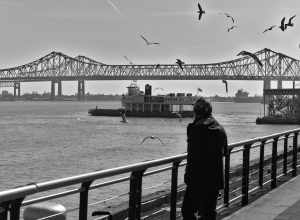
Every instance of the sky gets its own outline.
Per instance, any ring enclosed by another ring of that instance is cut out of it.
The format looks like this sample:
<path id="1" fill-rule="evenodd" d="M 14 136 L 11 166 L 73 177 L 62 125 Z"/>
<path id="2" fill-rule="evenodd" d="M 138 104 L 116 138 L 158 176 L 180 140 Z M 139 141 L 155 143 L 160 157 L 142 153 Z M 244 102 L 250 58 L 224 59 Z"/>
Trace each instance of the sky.
<path id="1" fill-rule="evenodd" d="M 236 58 L 236 54 L 242 50 L 253 52 L 265 48 L 284 53 L 295 58 L 299 59 L 300 27 L 300 0 L 203 0 L 199 1 L 189 0 L 78 0 L 0 0 L 0 25 L 1 29 L 0 52 L 0 69 L 24 64 L 43 56 L 53 51 L 59 51 L 71 56 L 84 55 L 107 64 L 129 64 L 124 56 L 128 57 L 133 63 L 138 64 L 174 63 L 178 57 L 187 63 L 200 64 L 232 60 Z M 137 81 L 142 89 L 146 83 L 151 83 L 153 88 L 161 87 L 165 90 L 155 90 L 160 93 L 177 92 L 189 92 L 196 93 L 198 87 L 203 90 L 202 95 L 214 95 L 229 96 L 234 95 L 237 90 L 242 88 L 250 92 L 250 95 L 262 94 L 262 82 L 256 81 L 228 81 L 230 91 L 226 94 L 224 84 L 220 81 L 190 80 L 188 81 Z M 92 93 L 118 94 L 125 93 L 130 81 L 87 81 L 86 86 L 86 91 Z M 43 92 L 50 92 L 50 82 L 38 82 L 34 83 L 21 83 L 21 93 L 34 91 Z M 298 15 L 294 20 L 295 26 L 283 32 L 277 27 L 262 35 L 263 30 L 272 25 L 279 25 L 282 17 L 288 18 L 294 15 Z M 76 82 L 63 82 L 63 94 L 75 93 L 77 88 Z M 237 28 L 228 33 L 227 28 L 231 26 L 231 21 L 224 16 L 225 11 L 235 17 Z M 197 7 L 198 1 L 206 12 L 200 21 L 198 20 Z M 160 42 L 160 45 L 149 46 L 140 38 L 141 34 L 151 41 Z M 291 83 L 284 83 L 284 86 L 289 87 Z M 275 81 L 272 85 L 277 86 Z"/>

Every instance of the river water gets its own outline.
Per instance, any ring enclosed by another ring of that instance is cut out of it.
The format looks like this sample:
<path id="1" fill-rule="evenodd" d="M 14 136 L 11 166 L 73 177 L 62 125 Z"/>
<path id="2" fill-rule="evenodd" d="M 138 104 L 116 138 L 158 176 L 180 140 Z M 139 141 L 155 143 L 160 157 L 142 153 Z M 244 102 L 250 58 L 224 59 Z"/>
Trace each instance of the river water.
<path id="1" fill-rule="evenodd" d="M 0 102 L 0 167 L 0 190 L 6 189 L 32 182 L 40 182 L 98 170 L 131 164 L 137 162 L 165 157 L 182 153 L 186 150 L 186 126 L 193 119 L 189 118 L 181 120 L 177 119 L 150 118 L 128 118 L 129 123 L 121 123 L 119 117 L 94 117 L 87 114 L 88 109 L 96 106 L 100 107 L 115 108 L 121 107 L 119 102 Z M 255 119 L 263 113 L 263 105 L 256 103 L 213 103 L 214 116 L 226 129 L 230 143 L 296 128 L 298 126 L 288 125 L 255 125 Z M 144 137 L 149 135 L 158 136 L 165 144 L 161 144 L 156 140 L 149 139 L 142 144 L 140 144 Z"/>

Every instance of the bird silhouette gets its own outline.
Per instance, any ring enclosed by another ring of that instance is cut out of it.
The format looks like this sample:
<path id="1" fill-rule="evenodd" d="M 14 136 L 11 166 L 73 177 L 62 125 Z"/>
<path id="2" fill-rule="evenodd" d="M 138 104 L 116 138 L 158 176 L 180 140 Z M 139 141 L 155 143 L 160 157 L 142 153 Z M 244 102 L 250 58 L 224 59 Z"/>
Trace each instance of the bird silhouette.
<path id="1" fill-rule="evenodd" d="M 156 64 L 155 68 L 159 68 L 160 66 L 160 64 Z"/>
<path id="2" fill-rule="evenodd" d="M 247 51 L 242 51 L 236 55 L 239 56 L 249 56 L 252 57 L 262 68 L 263 65 L 259 59 L 256 55 Z"/>
<path id="3" fill-rule="evenodd" d="M 152 140 L 156 139 L 160 141 L 160 143 L 164 145 L 164 143 L 159 137 L 155 136 L 146 136 L 142 141 L 140 144 L 142 144 L 148 139 L 154 139 Z"/>
<path id="4" fill-rule="evenodd" d="M 294 22 L 293 24 L 292 21 L 296 16 L 295 14 L 294 16 L 290 17 L 288 23 L 285 24 L 285 28 L 289 27 L 287 26 L 293 27 L 294 26 Z"/>
<path id="5" fill-rule="evenodd" d="M 285 22 L 285 17 L 283 17 L 281 21 L 281 25 L 278 27 L 283 31 L 285 31 L 286 27 Z"/>
<path id="6" fill-rule="evenodd" d="M 126 56 L 123 57 L 130 63 L 128 64 L 134 65 L 134 63 Z"/>
<path id="7" fill-rule="evenodd" d="M 143 35 L 140 35 L 140 36 L 145 42 L 147 46 L 154 45 L 158 45 L 161 43 L 157 42 L 151 42 L 146 39 Z"/>
<path id="8" fill-rule="evenodd" d="M 273 25 L 263 31 L 263 33 L 267 33 L 265 32 L 270 31 L 275 27 L 276 27 L 276 25 Z"/>
<path id="9" fill-rule="evenodd" d="M 179 59 L 176 59 L 176 63 L 181 69 L 183 72 L 183 66 L 181 66 L 185 63 L 181 60 Z"/>
<path id="10" fill-rule="evenodd" d="M 226 30 L 229 32 L 233 30 L 234 28 L 238 28 L 236 27 L 238 26 L 234 25 L 230 27 Z"/>
<path id="11" fill-rule="evenodd" d="M 199 2 L 198 4 L 198 11 L 197 11 L 199 15 L 198 16 L 198 20 L 201 20 L 202 16 L 205 12 L 202 8 Z"/>
<path id="12" fill-rule="evenodd" d="M 233 24 L 234 22 L 235 24 L 235 19 L 229 14 L 228 13 L 224 13 L 224 14 L 226 17 L 231 19 Z"/>
<path id="13" fill-rule="evenodd" d="M 226 80 L 222 80 L 222 81 L 225 85 L 226 93 L 228 93 L 228 82 Z"/>

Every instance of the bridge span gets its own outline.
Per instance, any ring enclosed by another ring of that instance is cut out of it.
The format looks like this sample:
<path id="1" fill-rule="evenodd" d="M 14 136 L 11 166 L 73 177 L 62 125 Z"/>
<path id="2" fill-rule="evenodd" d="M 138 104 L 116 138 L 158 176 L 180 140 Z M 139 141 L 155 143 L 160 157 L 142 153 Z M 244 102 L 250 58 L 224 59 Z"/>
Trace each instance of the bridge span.
<path id="1" fill-rule="evenodd" d="M 78 96 L 83 98 L 85 91 L 85 80 L 263 80 L 266 88 L 270 88 L 270 80 L 278 80 L 280 83 L 285 80 L 290 81 L 300 80 L 300 61 L 287 55 L 265 48 L 255 53 L 263 64 L 262 68 L 250 57 L 243 57 L 228 61 L 216 63 L 202 64 L 184 64 L 182 69 L 176 64 L 116 65 L 110 65 L 102 63 L 84 56 L 78 56 L 74 58 L 59 52 L 53 52 L 41 58 L 29 63 L 20 66 L 4 69 L 0 69 L 0 83 L 13 82 L 14 86 L 15 95 L 20 94 L 20 82 L 51 81 L 51 93 L 54 98 L 55 94 L 55 84 L 58 84 L 58 97 L 62 92 L 61 81 L 78 81 Z"/>

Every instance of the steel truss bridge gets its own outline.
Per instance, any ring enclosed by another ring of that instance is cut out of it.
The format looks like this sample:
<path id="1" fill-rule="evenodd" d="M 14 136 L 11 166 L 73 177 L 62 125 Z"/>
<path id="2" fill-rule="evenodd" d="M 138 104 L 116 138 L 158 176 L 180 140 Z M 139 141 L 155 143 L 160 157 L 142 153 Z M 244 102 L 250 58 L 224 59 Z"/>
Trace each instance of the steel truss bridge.
<path id="1" fill-rule="evenodd" d="M 49 81 L 93 80 L 224 80 L 294 80 L 300 80 L 300 61 L 287 55 L 270 50 L 265 48 L 255 53 L 264 65 L 261 67 L 250 57 L 242 57 L 230 61 L 206 64 L 184 64 L 182 71 L 177 64 L 127 65 L 108 65 L 89 58 L 84 56 L 78 56 L 74 58 L 59 52 L 53 52 L 41 58 L 27 64 L 11 68 L 4 69 L 0 69 L 0 82 L 7 82 L 11 81 L 16 82 Z"/>

